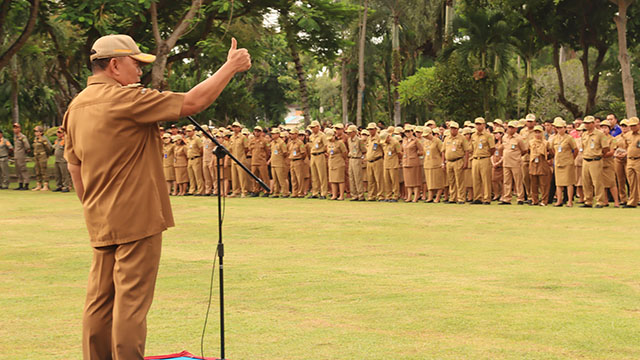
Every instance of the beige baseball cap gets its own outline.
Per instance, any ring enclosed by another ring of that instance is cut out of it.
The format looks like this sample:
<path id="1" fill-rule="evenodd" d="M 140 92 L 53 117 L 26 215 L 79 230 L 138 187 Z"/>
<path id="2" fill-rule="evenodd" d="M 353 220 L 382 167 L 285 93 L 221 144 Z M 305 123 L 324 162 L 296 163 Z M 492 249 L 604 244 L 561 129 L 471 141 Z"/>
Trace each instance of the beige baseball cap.
<path id="1" fill-rule="evenodd" d="M 374 123 L 372 122 L 368 124 L 367 129 L 368 130 L 370 130 L 377 129 L 377 125 Z"/>
<path id="2" fill-rule="evenodd" d="M 584 123 L 593 123 L 595 120 L 594 116 L 588 115 L 590 116 L 586 116 L 583 120 Z"/>
<path id="3" fill-rule="evenodd" d="M 347 128 L 346 132 L 348 133 L 357 132 L 358 130 L 357 126 L 355 125 L 351 125 Z"/>
<path id="4" fill-rule="evenodd" d="M 156 56 L 154 55 L 143 53 L 141 51 L 131 36 L 119 34 L 120 35 L 110 35 L 104 36 L 96 40 L 93 45 L 91 51 L 90 60 L 103 59 L 107 58 L 128 56 L 141 62 L 148 63 L 155 62 Z"/>
<path id="5" fill-rule="evenodd" d="M 630 117 L 628 120 L 628 124 L 629 126 L 638 125 L 640 123 L 640 119 L 639 118 L 634 116 L 635 117 Z"/>

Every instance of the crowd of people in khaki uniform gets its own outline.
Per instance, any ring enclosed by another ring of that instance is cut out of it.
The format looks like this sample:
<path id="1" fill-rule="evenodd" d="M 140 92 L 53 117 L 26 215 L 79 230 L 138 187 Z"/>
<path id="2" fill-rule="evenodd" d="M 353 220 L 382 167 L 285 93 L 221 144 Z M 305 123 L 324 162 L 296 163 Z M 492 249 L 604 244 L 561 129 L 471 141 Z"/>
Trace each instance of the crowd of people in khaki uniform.
<path id="1" fill-rule="evenodd" d="M 237 122 L 228 127 L 210 127 L 206 130 L 261 179 L 270 181 L 272 192 L 267 194 L 227 157 L 221 160 L 221 172 L 217 172 L 212 142 L 201 134 L 196 134 L 194 126 L 162 128 L 164 172 L 168 191 L 175 196 L 201 196 L 218 195 L 233 197 L 286 197 L 358 201 L 405 202 L 492 204 L 511 205 L 515 196 L 515 204 L 566 206 L 571 207 L 577 202 L 583 207 L 606 207 L 611 201 L 615 207 L 635 208 L 640 202 L 638 175 L 640 170 L 640 127 L 638 118 L 623 119 L 619 124 L 615 115 L 610 113 L 604 121 L 591 115 L 568 124 L 561 118 L 540 122 L 533 113 L 523 119 L 504 122 L 500 118 L 488 123 L 481 116 L 461 126 L 453 121 L 438 125 L 433 119 L 421 126 L 386 127 L 371 122 L 366 128 L 340 124 L 323 126 L 315 120 L 305 129 L 263 128 L 257 125 L 252 132 Z M 222 186 L 218 190 L 218 176 Z"/>
<path id="2" fill-rule="evenodd" d="M 26 135 L 22 133 L 21 124 L 13 123 L 13 144 L 6 138 L 0 129 L 0 189 L 9 189 L 9 158 L 13 155 L 18 185 L 14 190 L 29 190 L 30 177 L 27 167 L 27 158 L 30 151 L 33 156 L 36 185 L 31 191 L 49 191 L 48 159 L 52 154 L 55 158 L 54 168 L 57 187 L 51 191 L 58 192 L 69 192 L 72 187 L 71 178 L 67 166 L 67 162 L 64 158 L 64 150 L 65 142 L 63 128 L 58 128 L 56 132 L 56 139 L 53 144 L 44 134 L 44 129 L 40 126 L 34 127 L 34 141 L 30 142 Z"/>

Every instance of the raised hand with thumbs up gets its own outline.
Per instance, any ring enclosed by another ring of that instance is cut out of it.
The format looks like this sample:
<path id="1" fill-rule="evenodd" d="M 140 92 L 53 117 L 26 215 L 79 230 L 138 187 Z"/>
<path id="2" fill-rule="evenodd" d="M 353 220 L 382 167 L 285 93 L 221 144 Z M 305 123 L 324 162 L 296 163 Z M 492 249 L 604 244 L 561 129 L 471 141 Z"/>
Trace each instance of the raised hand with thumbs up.
<path id="1" fill-rule="evenodd" d="M 248 50 L 243 48 L 237 50 L 237 42 L 235 38 L 232 38 L 231 43 L 231 47 L 228 53 L 227 62 L 233 65 L 237 72 L 243 72 L 249 70 L 251 66 L 251 58 Z"/>

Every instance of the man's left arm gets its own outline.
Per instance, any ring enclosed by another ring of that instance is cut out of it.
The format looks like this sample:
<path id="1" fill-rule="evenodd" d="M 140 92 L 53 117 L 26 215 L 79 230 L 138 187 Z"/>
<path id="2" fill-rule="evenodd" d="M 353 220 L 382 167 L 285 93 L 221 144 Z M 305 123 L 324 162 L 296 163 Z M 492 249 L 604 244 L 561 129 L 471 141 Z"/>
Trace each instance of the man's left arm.
<path id="1" fill-rule="evenodd" d="M 81 203 L 83 198 L 84 192 L 84 187 L 81 175 L 81 164 L 73 164 L 68 161 L 67 167 L 71 176 L 73 183 L 76 190 L 76 193 Z"/>

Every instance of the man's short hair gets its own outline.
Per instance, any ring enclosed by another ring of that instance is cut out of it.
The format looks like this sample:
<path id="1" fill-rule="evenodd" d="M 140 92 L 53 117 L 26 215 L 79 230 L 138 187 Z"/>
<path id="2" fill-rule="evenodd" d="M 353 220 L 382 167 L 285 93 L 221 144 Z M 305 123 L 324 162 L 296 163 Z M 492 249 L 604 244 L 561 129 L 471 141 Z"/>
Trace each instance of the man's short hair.
<path id="1" fill-rule="evenodd" d="M 104 58 L 100 59 L 95 59 L 91 61 L 91 68 L 92 72 L 104 71 L 107 68 L 111 58 Z M 92 54 L 95 53 L 95 50 L 92 50 Z"/>

